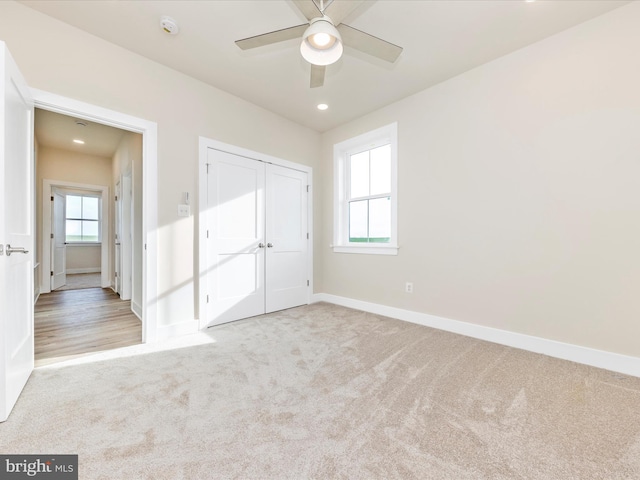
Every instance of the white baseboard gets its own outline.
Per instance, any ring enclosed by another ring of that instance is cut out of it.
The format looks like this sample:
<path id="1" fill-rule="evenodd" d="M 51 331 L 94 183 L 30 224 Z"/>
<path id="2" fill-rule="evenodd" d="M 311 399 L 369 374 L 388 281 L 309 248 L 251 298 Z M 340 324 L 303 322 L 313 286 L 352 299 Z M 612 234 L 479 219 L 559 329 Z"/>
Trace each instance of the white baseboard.
<path id="1" fill-rule="evenodd" d="M 195 333 L 199 331 L 199 320 L 189 320 L 180 323 L 174 324 L 167 326 L 157 326 L 157 332 L 156 341 L 167 339 L 183 335 Z"/>
<path id="2" fill-rule="evenodd" d="M 142 306 L 132 300 L 131 303 L 131 309 L 134 314 L 141 320 L 142 320 Z"/>
<path id="3" fill-rule="evenodd" d="M 100 273 L 101 271 L 100 267 L 89 267 L 85 268 L 81 268 L 67 269 L 66 272 L 68 274 L 72 274 L 93 273 Z"/>
<path id="4" fill-rule="evenodd" d="M 484 326 L 469 323 L 432 315 L 348 298 L 329 294 L 320 293 L 313 296 L 313 303 L 322 301 L 363 311 L 398 319 L 421 325 L 467 336 L 529 351 L 625 374 L 640 377 L 640 358 L 590 348 Z"/>

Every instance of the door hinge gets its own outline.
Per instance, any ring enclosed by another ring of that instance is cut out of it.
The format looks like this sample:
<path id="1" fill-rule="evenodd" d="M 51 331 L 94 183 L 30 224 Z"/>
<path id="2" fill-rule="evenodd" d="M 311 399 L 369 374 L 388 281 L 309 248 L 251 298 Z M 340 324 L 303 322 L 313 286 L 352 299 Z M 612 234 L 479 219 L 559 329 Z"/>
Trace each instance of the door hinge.
<path id="1" fill-rule="evenodd" d="M 147 244 L 144 245 L 144 250 L 147 250 Z"/>
<path id="2" fill-rule="evenodd" d="M 206 163 L 206 173 L 209 174 L 209 168 L 210 164 L 208 163 Z"/>
<path id="3" fill-rule="evenodd" d="M 50 273 L 50 276 L 54 276 L 54 272 L 52 270 Z"/>
<path id="4" fill-rule="evenodd" d="M 118 197 L 117 194 L 115 197 L 115 201 L 118 201 Z"/>
<path id="5" fill-rule="evenodd" d="M 52 196 L 50 197 L 52 202 L 54 201 L 54 196 Z"/>
<path id="6" fill-rule="evenodd" d="M 306 191 L 309 192 L 310 190 L 310 185 L 307 185 L 306 187 Z"/>
<path id="7" fill-rule="evenodd" d="M 307 233 L 306 236 L 307 239 L 311 238 L 309 237 L 309 233 Z"/>
<path id="8" fill-rule="evenodd" d="M 54 234 L 52 232 L 50 235 L 51 240 L 52 239 L 54 238 Z"/>
<path id="9" fill-rule="evenodd" d="M 206 302 L 209 303 L 209 295 L 207 294 L 206 298 Z"/>
<path id="10" fill-rule="evenodd" d="M 115 272 L 114 275 L 116 279 L 118 276 L 118 272 Z"/>
<path id="11" fill-rule="evenodd" d="M 207 240 L 209 237 L 209 230 L 207 230 L 206 235 Z"/>
<path id="12" fill-rule="evenodd" d="M 307 286 L 310 286 L 310 282 L 311 281 L 307 280 Z"/>

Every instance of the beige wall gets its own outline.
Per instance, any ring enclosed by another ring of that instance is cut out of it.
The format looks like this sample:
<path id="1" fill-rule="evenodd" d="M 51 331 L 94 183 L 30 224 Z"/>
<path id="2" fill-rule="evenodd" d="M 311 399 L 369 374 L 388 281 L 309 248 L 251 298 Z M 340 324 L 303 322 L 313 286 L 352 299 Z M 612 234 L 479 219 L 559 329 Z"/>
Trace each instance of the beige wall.
<path id="1" fill-rule="evenodd" d="M 75 183 L 110 186 L 112 177 L 111 170 L 111 158 L 89 155 L 87 155 L 77 152 L 48 147 L 40 146 L 37 176 L 37 181 L 41 188 L 43 179 L 57 180 Z"/>
<path id="2" fill-rule="evenodd" d="M 197 266 L 197 225 L 194 217 L 177 218 L 177 207 L 183 192 L 191 192 L 192 212 L 197 211 L 197 191 L 198 137 L 203 136 L 314 167 L 317 163 L 320 141 L 319 134 L 238 98 L 41 14 L 14 2 L 0 2 L 0 39 L 5 41 L 28 83 L 33 87 L 142 118 L 158 123 L 158 278 L 148 280 L 157 281 L 158 289 L 158 307 L 158 325 L 163 326 L 194 319 L 197 300 L 196 276 Z"/>
<path id="3" fill-rule="evenodd" d="M 73 273 L 80 273 L 101 272 L 101 245 L 66 245 L 66 270 L 68 274 Z"/>
<path id="4" fill-rule="evenodd" d="M 316 247 L 321 254 L 322 276 L 319 291 L 594 348 L 640 357 L 639 247 L 640 243 L 640 62 L 640 3 L 634 3 L 478 68 L 323 135 L 321 177 L 324 185 L 322 233 Z M 399 122 L 399 256 L 337 255 L 329 249 L 332 233 L 332 144 L 394 121 Z M 413 281 L 415 294 L 404 294 L 404 282 Z"/>

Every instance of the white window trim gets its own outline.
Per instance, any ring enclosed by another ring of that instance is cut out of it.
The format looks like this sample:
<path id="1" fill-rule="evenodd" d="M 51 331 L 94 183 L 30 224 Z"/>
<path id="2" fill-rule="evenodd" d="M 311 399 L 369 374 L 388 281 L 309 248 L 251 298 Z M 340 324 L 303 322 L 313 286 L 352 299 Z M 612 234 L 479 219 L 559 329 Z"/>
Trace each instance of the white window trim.
<path id="1" fill-rule="evenodd" d="M 65 203 L 66 201 L 66 197 L 70 195 L 81 197 L 97 198 L 99 203 L 98 206 L 98 214 L 99 218 L 96 220 L 90 219 L 86 219 L 86 221 L 94 221 L 98 223 L 98 241 L 66 241 L 66 220 L 74 220 L 85 221 L 85 219 L 71 219 L 66 216 L 66 210 L 65 213 L 65 244 L 68 246 L 94 246 L 102 244 L 102 199 L 100 193 L 91 191 L 89 192 L 60 189 L 57 190 L 65 195 Z"/>
<path id="2" fill-rule="evenodd" d="M 397 153 L 398 144 L 397 122 L 391 124 L 366 133 L 334 145 L 334 236 L 332 248 L 334 253 L 397 255 L 398 251 L 397 222 Z M 349 243 L 347 238 L 348 226 L 348 206 L 346 202 L 347 159 L 349 155 L 386 144 L 391 144 L 391 242 L 387 244 L 357 244 Z"/>

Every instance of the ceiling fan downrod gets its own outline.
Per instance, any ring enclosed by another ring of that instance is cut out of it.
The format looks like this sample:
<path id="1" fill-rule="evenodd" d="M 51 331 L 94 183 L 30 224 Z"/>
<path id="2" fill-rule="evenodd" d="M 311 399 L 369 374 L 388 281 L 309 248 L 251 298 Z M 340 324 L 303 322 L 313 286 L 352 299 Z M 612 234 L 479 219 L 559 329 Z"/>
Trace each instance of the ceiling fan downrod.
<path id="1" fill-rule="evenodd" d="M 325 9 L 335 0 L 327 0 L 325 6 L 325 0 L 313 0 L 320 12 L 324 15 Z"/>

